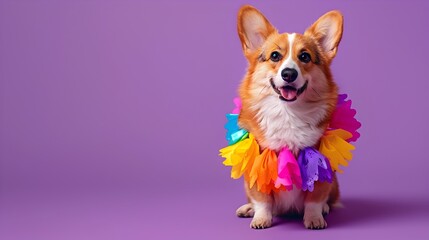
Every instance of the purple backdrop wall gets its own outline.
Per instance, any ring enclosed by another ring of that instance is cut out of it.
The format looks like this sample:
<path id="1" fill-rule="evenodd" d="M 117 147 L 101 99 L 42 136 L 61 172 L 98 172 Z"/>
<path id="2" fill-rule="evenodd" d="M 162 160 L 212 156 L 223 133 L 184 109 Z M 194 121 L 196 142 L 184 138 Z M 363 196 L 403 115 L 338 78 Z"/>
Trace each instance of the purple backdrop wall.
<path id="1" fill-rule="evenodd" d="M 235 218 L 234 209 L 245 201 L 240 182 L 229 179 L 229 169 L 222 166 L 216 151 L 225 144 L 223 125 L 225 121 L 224 115 L 232 108 L 232 99 L 246 66 L 236 34 L 236 12 L 246 1 L 116 1 L 112 0 L 64 1 L 1 1 L 0 5 L 0 239 L 169 239 L 185 237 L 191 239 L 226 239 L 295 236 L 324 239 L 381 236 L 400 239 L 411 236 L 420 239 L 429 236 L 429 190 L 426 177 L 429 163 L 425 153 L 429 133 L 427 61 L 429 54 L 428 16 L 429 4 L 425 1 L 283 1 L 253 2 L 281 31 L 301 32 L 321 15 L 330 9 L 339 9 L 345 15 L 345 31 L 338 55 L 332 66 L 334 75 L 342 91 L 351 95 L 363 126 L 354 159 L 340 178 L 345 207 L 328 216 L 329 230 L 314 232 L 304 230 L 299 220 L 277 219 L 275 227 L 261 232 L 248 229 L 249 220 Z"/>

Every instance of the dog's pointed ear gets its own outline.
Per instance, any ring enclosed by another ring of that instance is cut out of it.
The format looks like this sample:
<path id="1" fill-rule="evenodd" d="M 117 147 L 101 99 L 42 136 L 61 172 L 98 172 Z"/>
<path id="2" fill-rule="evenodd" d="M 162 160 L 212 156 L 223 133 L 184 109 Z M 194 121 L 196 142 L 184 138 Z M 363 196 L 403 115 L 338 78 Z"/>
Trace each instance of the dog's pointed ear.
<path id="1" fill-rule="evenodd" d="M 343 31 L 343 18 L 342 14 L 338 11 L 333 10 L 327 13 L 322 16 L 310 27 L 305 31 L 304 35 L 309 36 L 317 41 L 322 50 L 324 54 L 330 62 L 334 58 L 337 52 L 338 46 L 341 40 Z"/>
<path id="2" fill-rule="evenodd" d="M 261 13 L 255 8 L 249 5 L 241 7 L 238 13 L 238 19 L 237 24 L 238 34 L 242 45 L 243 51 L 246 56 L 252 53 L 259 48 L 260 48 L 270 34 L 277 31 L 270 23 L 265 17 L 262 13 Z"/>

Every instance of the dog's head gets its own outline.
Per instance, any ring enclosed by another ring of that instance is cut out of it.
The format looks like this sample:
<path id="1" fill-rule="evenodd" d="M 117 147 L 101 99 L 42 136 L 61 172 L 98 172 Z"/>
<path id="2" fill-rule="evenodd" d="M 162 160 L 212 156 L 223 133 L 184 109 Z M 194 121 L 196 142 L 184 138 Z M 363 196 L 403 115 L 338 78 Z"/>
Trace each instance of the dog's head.
<path id="1" fill-rule="evenodd" d="M 333 82 L 329 66 L 336 53 L 342 36 L 343 24 L 343 16 L 337 11 L 331 11 L 321 17 L 302 34 L 294 33 L 284 33 L 280 34 L 258 10 L 250 6 L 245 6 L 240 9 L 238 16 L 238 32 L 244 53 L 249 63 L 248 73 L 243 84 L 241 92 L 248 91 L 243 94 L 253 98 L 261 98 L 274 94 L 279 100 L 291 107 L 301 106 L 306 103 L 312 103 L 336 97 L 336 86 Z"/>

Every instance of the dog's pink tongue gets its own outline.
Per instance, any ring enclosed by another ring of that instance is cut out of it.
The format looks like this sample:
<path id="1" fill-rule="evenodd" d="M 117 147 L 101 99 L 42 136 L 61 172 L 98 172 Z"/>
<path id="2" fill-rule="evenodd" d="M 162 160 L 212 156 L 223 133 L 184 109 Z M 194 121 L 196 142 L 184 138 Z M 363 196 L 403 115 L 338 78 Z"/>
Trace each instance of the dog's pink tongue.
<path id="1" fill-rule="evenodd" d="M 283 98 L 285 98 L 287 100 L 292 100 L 296 98 L 297 96 L 297 91 L 293 89 L 290 89 L 280 88 L 280 92 Z"/>

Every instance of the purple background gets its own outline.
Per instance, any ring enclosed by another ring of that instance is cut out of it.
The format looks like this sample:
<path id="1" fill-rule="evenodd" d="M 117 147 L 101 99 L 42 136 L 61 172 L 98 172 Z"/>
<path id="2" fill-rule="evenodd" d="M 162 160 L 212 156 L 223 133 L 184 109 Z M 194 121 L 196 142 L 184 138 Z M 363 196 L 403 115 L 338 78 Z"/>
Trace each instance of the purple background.
<path id="1" fill-rule="evenodd" d="M 328 218 L 329 229 L 322 231 L 306 231 L 299 219 L 276 219 L 274 227 L 261 232 L 249 229 L 250 219 L 238 219 L 234 214 L 236 207 L 245 202 L 241 181 L 232 181 L 229 176 L 230 169 L 223 166 L 217 150 L 226 144 L 223 127 L 226 113 L 233 108 L 232 100 L 246 67 L 236 32 L 236 12 L 245 1 L 219 1 L 208 3 L 197 1 L 134 1 L 130 0 L 24 1 L 2 1 L 0 5 L 0 239 L 259 239 L 263 238 L 338 239 L 386 238 L 393 239 L 429 239 L 429 199 L 427 143 L 429 117 L 428 109 L 429 5 L 427 1 L 271 1 L 255 4 L 280 31 L 301 32 L 327 10 L 340 9 L 346 18 L 344 36 L 332 68 L 341 90 L 351 96 L 363 126 L 354 159 L 339 177 L 345 208 L 333 212 Z"/>

